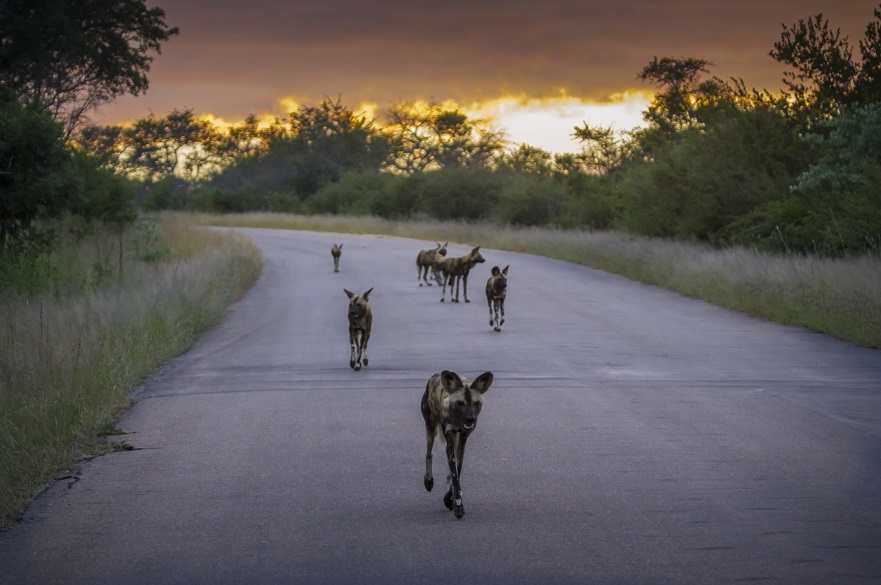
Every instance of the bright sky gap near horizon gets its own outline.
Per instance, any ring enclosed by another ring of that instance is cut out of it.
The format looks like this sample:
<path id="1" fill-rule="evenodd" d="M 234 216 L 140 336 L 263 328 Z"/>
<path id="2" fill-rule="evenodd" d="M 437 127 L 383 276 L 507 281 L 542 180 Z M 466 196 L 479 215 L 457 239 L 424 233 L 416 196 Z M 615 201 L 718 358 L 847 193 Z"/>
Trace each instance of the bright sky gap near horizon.
<path id="1" fill-rule="evenodd" d="M 820 13 L 849 40 L 854 54 L 879 1 L 745 0 L 736 3 L 713 0 L 561 0 L 509 0 L 502 9 L 498 3 L 456 0 L 443 3 L 353 0 L 322 4 L 281 0 L 148 0 L 148 5 L 163 8 L 168 25 L 179 27 L 181 33 L 168 41 L 151 66 L 149 90 L 142 96 L 127 96 L 91 115 L 97 124 L 121 124 L 154 113 L 163 116 L 175 108 L 192 108 L 196 114 L 227 123 L 239 122 L 252 113 L 260 117 L 285 117 L 299 105 L 315 105 L 327 96 L 356 111 L 379 117 L 393 104 L 424 100 L 453 101 L 471 116 L 489 118 L 515 146 L 524 143 L 553 152 L 577 152 L 581 148 L 571 133 L 584 123 L 626 131 L 638 126 L 654 89 L 636 76 L 654 57 L 693 57 L 711 61 L 709 75 L 742 79 L 748 87 L 780 91 L 785 67 L 767 55 L 785 27 Z"/>

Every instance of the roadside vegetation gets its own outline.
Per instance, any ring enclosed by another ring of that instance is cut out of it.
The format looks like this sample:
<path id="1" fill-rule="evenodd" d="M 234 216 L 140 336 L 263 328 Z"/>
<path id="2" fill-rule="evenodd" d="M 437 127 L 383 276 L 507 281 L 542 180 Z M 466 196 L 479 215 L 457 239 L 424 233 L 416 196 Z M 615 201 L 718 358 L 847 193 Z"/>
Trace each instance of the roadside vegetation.
<path id="1" fill-rule="evenodd" d="M 136 197 L 143 208 L 225 213 L 255 211 L 307 214 L 371 215 L 396 220 L 424 217 L 442 220 L 482 221 L 517 226 L 621 231 L 640 236 L 709 243 L 721 247 L 737 245 L 775 253 L 836 257 L 878 253 L 881 246 L 881 93 L 881 8 L 877 8 L 855 46 L 819 14 L 786 27 L 768 55 L 782 66 L 782 90 L 751 88 L 741 79 L 722 80 L 712 74 L 713 63 L 694 57 L 653 57 L 636 76 L 656 93 L 643 115 L 645 125 L 626 132 L 585 124 L 572 130 L 582 145 L 580 153 L 551 153 L 526 144 L 512 145 L 490 120 L 472 118 L 454 103 L 399 102 L 371 120 L 347 107 L 341 97 L 303 106 L 271 124 L 261 124 L 254 115 L 224 131 L 185 108 L 147 117 L 129 126 L 86 127 L 76 140 L 77 148 L 99 158 L 117 174 L 142 179 Z"/>
<path id="2" fill-rule="evenodd" d="M 143 219 L 117 234 L 98 230 L 83 236 L 68 224 L 57 224 L 57 247 L 12 266 L 6 257 L 1 265 L 4 286 L 0 293 L 0 526 L 8 526 L 48 481 L 80 459 L 115 448 L 101 439 L 114 431 L 118 413 L 130 404 L 136 386 L 165 362 L 188 348 L 199 333 L 218 322 L 229 305 L 254 283 L 262 267 L 259 252 L 248 239 L 232 233 L 203 229 L 173 218 Z"/>
<path id="3" fill-rule="evenodd" d="M 399 222 L 376 217 L 312 216 L 266 213 L 252 214 L 194 215 L 194 222 L 215 225 L 390 235 L 434 241 L 447 241 L 547 256 L 605 270 L 762 318 L 827 334 L 871 348 L 881 347 L 881 255 L 863 255 L 844 258 L 827 258 L 798 254 L 780 255 L 737 246 L 718 248 L 705 243 L 642 237 L 618 231 L 587 231 L 536 227 L 522 228 L 482 222 L 419 220 Z"/>

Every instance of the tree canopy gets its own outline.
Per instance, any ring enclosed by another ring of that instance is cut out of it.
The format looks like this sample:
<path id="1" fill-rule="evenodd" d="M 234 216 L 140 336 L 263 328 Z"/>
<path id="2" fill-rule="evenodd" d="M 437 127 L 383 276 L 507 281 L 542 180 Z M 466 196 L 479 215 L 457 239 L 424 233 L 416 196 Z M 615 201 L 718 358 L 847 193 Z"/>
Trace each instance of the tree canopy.
<path id="1" fill-rule="evenodd" d="M 86 113 L 124 94 L 138 95 L 148 88 L 148 74 L 154 53 L 159 53 L 163 43 L 179 31 L 166 25 L 164 11 L 159 8 L 148 8 L 143 0 L 4 0 L 0 5 L 0 83 L 12 89 L 23 103 L 41 104 L 53 117 L 64 124 L 65 137 L 69 137 L 83 123 Z"/>

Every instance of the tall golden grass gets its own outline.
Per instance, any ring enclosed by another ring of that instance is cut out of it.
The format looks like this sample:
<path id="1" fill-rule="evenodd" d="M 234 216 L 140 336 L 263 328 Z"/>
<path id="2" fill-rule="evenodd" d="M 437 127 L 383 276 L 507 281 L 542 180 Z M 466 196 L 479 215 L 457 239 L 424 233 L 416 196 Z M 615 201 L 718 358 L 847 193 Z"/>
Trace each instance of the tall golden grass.
<path id="1" fill-rule="evenodd" d="M 158 220 L 162 249 L 149 251 L 142 248 L 137 255 L 126 237 L 112 239 L 131 248 L 122 255 L 107 255 L 108 248 L 100 241 L 105 235 L 63 241 L 51 263 L 72 263 L 80 266 L 66 267 L 68 285 L 60 292 L 55 285 L 29 298 L 7 293 L 0 301 L 0 469 L 0 527 L 9 525 L 32 497 L 60 471 L 68 467 L 78 458 L 111 448 L 100 440 L 114 429 L 118 413 L 128 405 L 138 383 L 168 359 L 184 351 L 203 330 L 218 322 L 228 305 L 252 285 L 261 270 L 261 255 L 250 240 L 237 234 L 200 229 L 178 219 L 166 217 Z M 122 273 L 107 277 L 104 262 L 109 258 L 122 258 Z"/>
<path id="2" fill-rule="evenodd" d="M 597 232 L 543 228 L 516 228 L 485 223 L 420 220 L 397 222 L 371 217 L 305 216 L 282 214 L 257 213 L 249 214 L 196 216 L 195 221 L 206 224 L 390 235 L 482 245 L 487 247 L 548 256 L 605 270 L 759 317 L 824 333 L 871 348 L 881 348 L 881 256 L 863 256 L 837 259 L 798 255 L 773 255 L 742 247 L 716 248 L 704 244 L 638 237 L 619 232 Z"/>

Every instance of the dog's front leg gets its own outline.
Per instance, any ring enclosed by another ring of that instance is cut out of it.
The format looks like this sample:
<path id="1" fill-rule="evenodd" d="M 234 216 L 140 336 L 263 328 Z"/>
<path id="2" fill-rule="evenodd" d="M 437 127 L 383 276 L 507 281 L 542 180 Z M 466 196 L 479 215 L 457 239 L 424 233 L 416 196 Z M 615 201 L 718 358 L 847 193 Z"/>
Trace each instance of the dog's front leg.
<path id="1" fill-rule="evenodd" d="M 471 302 L 468 300 L 467 293 L 467 285 L 468 275 L 466 272 L 466 274 L 462 276 L 463 284 L 463 291 L 464 301 L 467 303 Z"/>
<path id="2" fill-rule="evenodd" d="M 365 368 L 368 364 L 367 347 L 370 335 L 369 330 L 363 330 L 361 336 L 361 348 L 359 352 L 359 357 Z"/>
<path id="3" fill-rule="evenodd" d="M 350 334 L 349 338 L 350 342 L 350 368 L 355 369 L 357 352 L 356 337 L 355 330 L 350 327 Z"/>
<path id="4" fill-rule="evenodd" d="M 434 483 L 432 468 L 432 451 L 436 429 L 427 422 L 426 437 L 426 466 L 424 478 L 424 485 L 427 491 L 431 491 L 433 487 Z"/>
<path id="5" fill-rule="evenodd" d="M 454 432 L 448 424 L 444 428 L 444 433 L 446 441 L 446 450 L 450 474 L 449 488 L 447 493 L 444 498 L 444 502 L 447 507 L 453 511 L 456 518 L 461 519 L 465 514 L 459 477 L 458 448 L 458 433 Z"/>

